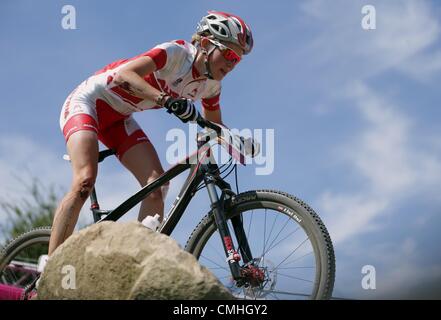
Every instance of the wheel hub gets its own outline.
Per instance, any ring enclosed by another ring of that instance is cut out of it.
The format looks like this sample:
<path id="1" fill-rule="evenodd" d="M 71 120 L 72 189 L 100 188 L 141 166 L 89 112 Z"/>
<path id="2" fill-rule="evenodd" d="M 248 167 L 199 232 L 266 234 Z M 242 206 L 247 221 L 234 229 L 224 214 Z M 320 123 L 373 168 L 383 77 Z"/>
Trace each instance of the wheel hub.
<path id="1" fill-rule="evenodd" d="M 252 299 L 261 299 L 266 297 L 275 287 L 277 280 L 277 274 L 274 270 L 274 264 L 270 260 L 260 257 L 254 259 L 242 267 L 241 272 L 243 276 L 242 280 L 236 282 L 234 287 L 236 288 L 234 295 L 239 298 Z"/>

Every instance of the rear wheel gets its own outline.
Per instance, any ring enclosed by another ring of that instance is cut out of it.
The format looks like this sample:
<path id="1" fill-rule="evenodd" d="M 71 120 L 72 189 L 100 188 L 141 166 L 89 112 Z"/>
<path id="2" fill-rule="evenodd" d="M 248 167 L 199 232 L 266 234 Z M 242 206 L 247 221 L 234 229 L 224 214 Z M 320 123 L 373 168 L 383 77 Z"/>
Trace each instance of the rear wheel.
<path id="1" fill-rule="evenodd" d="M 240 216 L 253 258 L 247 265 L 242 264 L 242 272 L 246 280 L 244 285 L 233 281 L 226 259 L 222 243 L 215 223 L 214 216 L 211 212 L 203 218 L 191 235 L 186 246 L 186 250 L 196 256 L 200 263 L 211 271 L 232 293 L 235 297 L 243 299 L 329 299 L 332 294 L 335 275 L 335 260 L 332 242 L 326 228 L 316 213 L 305 203 L 299 199 L 283 192 L 266 190 L 245 192 L 235 196 L 226 203 L 227 223 L 234 238 L 231 218 Z M 235 248 L 239 248 L 237 238 L 233 239 Z"/>
<path id="2" fill-rule="evenodd" d="M 39 274 L 37 268 L 39 259 L 48 253 L 49 242 L 51 230 L 50 227 L 43 227 L 34 229 L 21 235 L 8 243 L 2 251 L 0 257 L 0 298 L 7 299 L 15 299 L 23 289 L 34 281 Z"/>

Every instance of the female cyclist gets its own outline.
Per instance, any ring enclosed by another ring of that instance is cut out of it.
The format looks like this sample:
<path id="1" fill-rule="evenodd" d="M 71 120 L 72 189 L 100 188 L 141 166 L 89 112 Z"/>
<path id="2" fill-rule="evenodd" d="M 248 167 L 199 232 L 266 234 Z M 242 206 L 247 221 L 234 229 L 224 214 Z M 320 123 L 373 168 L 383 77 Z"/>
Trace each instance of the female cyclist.
<path id="1" fill-rule="evenodd" d="M 49 247 L 49 255 L 72 234 L 78 219 L 79 213 L 95 182 L 98 164 L 98 141 L 115 150 L 119 160 L 136 178 L 143 187 L 164 172 L 154 147 L 132 116 L 134 112 L 171 106 L 177 103 L 187 111 L 178 116 L 183 122 L 194 121 L 197 113 L 193 102 L 200 99 L 202 103 L 203 116 L 207 119 L 222 124 L 219 101 L 221 89 L 221 81 L 253 47 L 253 38 L 250 28 L 240 17 L 222 12 L 210 11 L 200 21 L 191 43 L 183 40 L 177 40 L 160 44 L 148 51 L 133 58 L 114 62 L 101 69 L 78 86 L 68 97 L 63 106 L 60 117 L 60 126 L 66 140 L 67 150 L 71 160 L 73 175 L 70 191 L 64 196 L 55 213 Z M 150 195 L 142 202 L 138 219 L 141 221 L 146 216 L 158 213 L 162 220 L 166 187 Z"/>

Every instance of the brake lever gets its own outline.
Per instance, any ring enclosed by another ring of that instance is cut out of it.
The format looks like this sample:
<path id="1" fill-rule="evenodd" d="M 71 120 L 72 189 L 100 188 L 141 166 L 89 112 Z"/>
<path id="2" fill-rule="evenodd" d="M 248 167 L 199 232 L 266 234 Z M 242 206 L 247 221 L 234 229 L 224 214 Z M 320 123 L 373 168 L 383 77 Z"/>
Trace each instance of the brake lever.
<path id="1" fill-rule="evenodd" d="M 196 121 L 200 127 L 204 128 L 208 128 L 213 129 L 219 136 L 222 132 L 222 128 L 215 124 L 215 123 L 208 120 L 202 117 L 200 113 L 198 113 L 198 117 L 197 117 Z"/>

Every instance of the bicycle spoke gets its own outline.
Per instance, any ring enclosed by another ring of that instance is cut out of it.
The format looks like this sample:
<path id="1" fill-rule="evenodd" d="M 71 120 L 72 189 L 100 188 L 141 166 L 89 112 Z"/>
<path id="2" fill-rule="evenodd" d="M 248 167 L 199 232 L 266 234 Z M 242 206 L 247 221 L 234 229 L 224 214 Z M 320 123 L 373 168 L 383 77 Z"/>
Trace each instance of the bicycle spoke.
<path id="1" fill-rule="evenodd" d="M 294 252 L 292 252 L 273 269 L 273 270 L 277 270 L 280 265 L 284 262 L 294 253 L 310 238 L 308 236 L 297 248 L 292 251 Z"/>
<path id="2" fill-rule="evenodd" d="M 218 280 L 224 279 L 228 279 L 227 278 L 231 279 L 231 275 L 226 275 L 228 276 L 218 277 L 217 276 Z"/>
<path id="3" fill-rule="evenodd" d="M 292 279 L 299 280 L 311 283 L 313 283 L 313 281 L 307 280 L 305 279 L 292 276 L 280 273 L 277 273 L 277 275 L 284 276 Z"/>
<path id="4" fill-rule="evenodd" d="M 304 266 L 306 267 L 285 267 L 283 268 L 279 267 L 278 270 L 294 269 L 305 269 L 316 268 L 313 266 L 307 266 L 309 267 Z"/>
<path id="5" fill-rule="evenodd" d="M 313 253 L 312 251 L 309 252 L 300 257 L 296 259 L 285 263 L 285 265 L 291 264 L 305 257 L 306 256 L 307 256 Z"/>
<path id="6" fill-rule="evenodd" d="M 227 257 L 223 257 L 221 253 L 220 254 L 218 249 L 217 249 L 208 241 L 207 243 L 213 250 L 216 254 L 221 260 L 222 261 Z"/>
<path id="7" fill-rule="evenodd" d="M 299 293 L 289 292 L 277 290 L 262 290 L 263 293 L 266 293 L 274 295 L 275 294 L 291 295 L 296 296 L 310 297 L 310 295 L 309 294 Z"/>
<path id="8" fill-rule="evenodd" d="M 265 254 L 267 253 L 274 248 L 279 244 L 290 236 L 294 234 L 295 233 L 297 233 L 295 232 L 301 228 L 299 226 L 298 228 L 289 234 L 281 240 L 277 242 L 274 246 L 270 247 L 265 253 Z"/>
<path id="9" fill-rule="evenodd" d="M 287 224 L 290 220 L 291 219 L 289 216 L 288 218 L 281 230 L 279 232 L 270 244 L 269 247 L 271 247 L 274 242 L 279 236 L 281 233 L 285 228 Z"/>
<path id="10" fill-rule="evenodd" d="M 267 292 L 272 296 L 277 300 L 281 300 L 272 292 Z M 262 292 L 264 292 L 263 290 Z"/>
<path id="11" fill-rule="evenodd" d="M 255 210 L 253 210 L 252 209 L 251 216 L 248 228 L 247 237 L 248 238 L 249 238 L 250 230 L 253 217 L 254 211 Z"/>
<path id="12" fill-rule="evenodd" d="M 277 219 L 279 215 L 277 214 L 275 214 L 275 217 L 273 222 L 271 228 L 268 238 L 268 240 L 269 242 L 269 240 L 271 237 L 274 226 Z M 266 245 L 268 242 L 267 242 L 263 245 L 266 247 Z"/>
<path id="13" fill-rule="evenodd" d="M 201 258 L 203 258 L 211 262 L 220 268 L 225 270 L 229 272 L 229 270 L 227 268 L 220 265 L 214 261 L 206 257 L 201 254 L 200 257 Z"/>
<path id="14" fill-rule="evenodd" d="M 266 237 L 266 223 L 267 213 L 267 209 L 265 209 L 264 224 L 264 230 L 263 234 L 264 232 L 263 241 L 263 248 L 261 256 L 262 258 L 262 263 L 264 264 L 265 249 Z"/>

